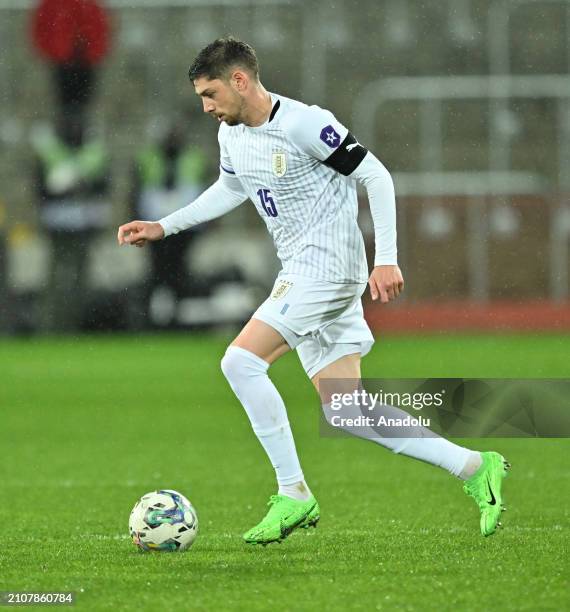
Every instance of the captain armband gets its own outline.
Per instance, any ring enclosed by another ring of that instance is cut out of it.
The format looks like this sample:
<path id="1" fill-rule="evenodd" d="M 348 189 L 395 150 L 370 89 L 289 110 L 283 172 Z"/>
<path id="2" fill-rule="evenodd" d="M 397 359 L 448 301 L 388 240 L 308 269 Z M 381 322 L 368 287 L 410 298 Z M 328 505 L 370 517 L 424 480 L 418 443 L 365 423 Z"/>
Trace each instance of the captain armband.
<path id="1" fill-rule="evenodd" d="M 332 168 L 341 174 L 347 176 L 353 172 L 360 164 L 368 152 L 366 148 L 360 144 L 349 131 L 347 135 L 338 147 L 323 163 Z"/>

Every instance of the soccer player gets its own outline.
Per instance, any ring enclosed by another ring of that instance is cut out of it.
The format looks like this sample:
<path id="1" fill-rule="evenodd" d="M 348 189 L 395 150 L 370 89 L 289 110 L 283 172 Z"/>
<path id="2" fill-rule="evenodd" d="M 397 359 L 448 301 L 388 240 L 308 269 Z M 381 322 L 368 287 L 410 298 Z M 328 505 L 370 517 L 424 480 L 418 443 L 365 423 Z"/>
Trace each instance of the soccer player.
<path id="1" fill-rule="evenodd" d="M 296 349 L 305 371 L 319 391 L 319 379 L 360 379 L 360 361 L 375 341 L 363 317 L 361 297 L 368 283 L 372 298 L 385 303 L 397 298 L 405 285 L 397 261 L 395 195 L 390 173 L 329 111 L 268 92 L 260 82 L 257 56 L 250 45 L 230 37 L 216 40 L 200 51 L 188 74 L 205 111 L 219 122 L 220 172 L 218 180 L 189 205 L 155 222 L 132 221 L 119 227 L 118 243 L 141 247 L 227 213 L 249 198 L 263 219 L 275 243 L 283 267 L 270 294 L 228 348 L 220 364 L 224 375 L 247 413 L 253 429 L 276 472 L 279 493 L 270 497 L 270 510 L 262 521 L 244 534 L 245 542 L 265 544 L 282 540 L 296 528 L 316 525 L 320 517 L 319 505 L 304 478 L 283 400 L 267 374 L 269 366 L 290 349 Z M 372 428 L 358 434 L 394 451 L 444 468 L 465 481 L 464 490 L 474 498 L 480 509 L 480 526 L 483 536 L 496 531 L 501 511 L 501 484 L 508 465 L 499 453 L 481 453 L 460 447 L 418 425 L 409 437 L 385 437 Z M 373 269 L 369 276 L 362 235 L 357 224 L 357 181 L 366 188 L 374 224 L 376 249 Z M 397 408 L 384 406 L 386 414 L 407 416 Z M 330 407 L 324 397 L 324 415 L 330 415 Z"/>

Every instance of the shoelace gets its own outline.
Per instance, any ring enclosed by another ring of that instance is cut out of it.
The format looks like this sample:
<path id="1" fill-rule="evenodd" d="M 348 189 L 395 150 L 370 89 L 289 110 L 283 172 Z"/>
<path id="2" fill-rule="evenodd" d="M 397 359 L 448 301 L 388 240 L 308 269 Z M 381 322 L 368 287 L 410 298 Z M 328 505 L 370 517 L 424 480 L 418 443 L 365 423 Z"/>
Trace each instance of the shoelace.
<path id="1" fill-rule="evenodd" d="M 261 523 L 262 524 L 271 519 L 272 513 L 271 511 L 280 503 L 284 501 L 282 497 L 278 495 L 271 495 L 269 501 L 266 505 L 271 507 L 271 509 L 268 513 L 264 518 Z"/>
<path id="2" fill-rule="evenodd" d="M 272 495 L 269 501 L 266 505 L 270 507 L 270 509 L 266 517 L 267 518 L 268 518 L 273 515 L 273 512 L 278 505 L 284 501 L 280 496 L 276 495 Z"/>
<path id="3" fill-rule="evenodd" d="M 267 504 L 268 506 L 272 506 L 283 501 L 283 499 L 281 496 L 277 495 L 271 495 L 270 498 L 269 502 Z"/>
<path id="4" fill-rule="evenodd" d="M 474 498 L 480 508 L 484 509 L 488 505 L 484 495 L 481 494 L 480 489 L 480 479 L 479 479 L 471 483 L 465 483 L 463 488 L 466 493 Z"/>

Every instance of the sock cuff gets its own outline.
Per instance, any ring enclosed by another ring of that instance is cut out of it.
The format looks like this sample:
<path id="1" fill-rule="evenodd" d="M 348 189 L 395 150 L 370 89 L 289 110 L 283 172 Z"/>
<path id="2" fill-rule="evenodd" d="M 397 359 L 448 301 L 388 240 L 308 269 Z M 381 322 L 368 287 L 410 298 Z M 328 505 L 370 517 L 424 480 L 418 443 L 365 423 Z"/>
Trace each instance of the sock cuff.
<path id="1" fill-rule="evenodd" d="M 270 364 L 252 352 L 247 350 L 240 347 L 233 346 L 229 346 L 226 351 L 226 355 L 233 354 L 239 355 L 241 359 L 246 359 L 249 363 L 253 364 L 258 367 L 263 369 L 265 373 L 268 369 Z"/>
<path id="2" fill-rule="evenodd" d="M 303 473 L 300 469 L 299 471 L 290 476 L 281 477 L 277 476 L 277 481 L 278 485 L 283 486 L 287 486 L 295 484 L 304 481 L 304 477 Z"/>

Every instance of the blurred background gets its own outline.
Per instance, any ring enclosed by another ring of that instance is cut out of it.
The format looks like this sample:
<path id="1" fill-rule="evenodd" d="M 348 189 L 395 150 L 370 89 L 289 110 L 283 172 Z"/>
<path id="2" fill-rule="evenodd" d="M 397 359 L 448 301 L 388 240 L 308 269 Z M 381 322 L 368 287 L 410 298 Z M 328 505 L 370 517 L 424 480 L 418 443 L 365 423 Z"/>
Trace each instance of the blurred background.
<path id="1" fill-rule="evenodd" d="M 259 55 L 262 81 L 269 90 L 330 109 L 393 173 L 398 201 L 400 262 L 407 284 L 405 295 L 393 306 L 366 305 L 366 317 L 376 330 L 570 330 L 570 3 L 566 0 L 286 0 L 0 0 L 0 334 L 74 334 L 82 331 L 234 328 L 244 322 L 266 295 L 279 268 L 272 244 L 252 205 L 246 204 L 219 220 L 145 249 L 118 248 L 116 226 L 133 218 L 155 219 L 188 203 L 218 175 L 217 123 L 203 114 L 187 77 L 187 68 L 201 47 L 228 32 L 253 44 Z M 362 193 L 360 221 L 371 256 L 373 235 L 366 199 Z"/>

